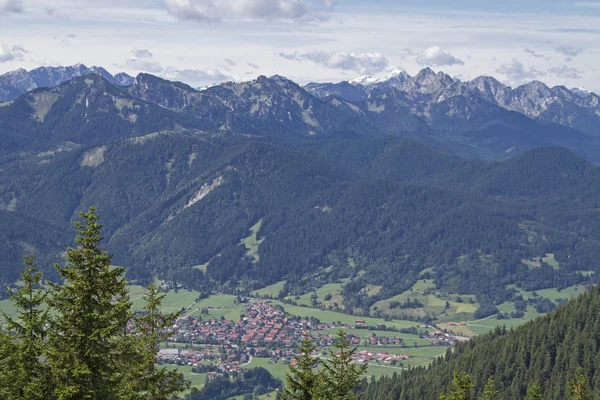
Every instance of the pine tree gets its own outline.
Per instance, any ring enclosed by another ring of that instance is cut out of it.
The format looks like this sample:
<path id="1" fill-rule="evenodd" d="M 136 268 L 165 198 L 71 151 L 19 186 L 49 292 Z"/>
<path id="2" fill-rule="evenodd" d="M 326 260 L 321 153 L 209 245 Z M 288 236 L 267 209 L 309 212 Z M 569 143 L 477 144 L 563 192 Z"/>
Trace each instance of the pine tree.
<path id="1" fill-rule="evenodd" d="M 527 392 L 525 399 L 526 400 L 542 400 L 542 397 L 543 398 L 541 389 L 538 383 L 536 382 L 535 382 L 529 386 Z"/>
<path id="2" fill-rule="evenodd" d="M 50 363 L 55 397 L 60 400 L 78 399 L 109 400 L 116 399 L 124 378 L 128 355 L 123 352 L 123 343 L 127 338 L 126 327 L 132 316 L 131 309 L 123 268 L 111 267 L 111 256 L 99 246 L 102 239 L 99 219 L 93 207 L 86 212 L 78 214 L 84 220 L 75 222 L 76 230 L 76 248 L 67 249 L 67 264 L 64 266 L 54 265 L 63 281 L 63 286 L 51 282 L 51 292 L 49 303 L 56 315 L 52 322 L 49 332 L 49 347 L 47 358 Z"/>
<path id="3" fill-rule="evenodd" d="M 480 400 L 500 400 L 501 398 L 498 392 L 495 387 L 494 379 L 490 377 L 487 382 L 486 386 L 485 386 L 483 395 Z"/>
<path id="4" fill-rule="evenodd" d="M 11 299 L 17 310 L 17 318 L 12 318 L 2 311 L 6 324 L 7 329 L 14 334 L 15 346 L 11 367 L 15 372 L 15 378 L 19 388 L 18 399 L 45 399 L 44 393 L 47 389 L 47 365 L 39 361 L 45 347 L 46 325 L 49 321 L 48 309 L 42 309 L 46 302 L 47 293 L 39 287 L 43 275 L 37 269 L 34 256 L 27 256 L 23 259 L 26 267 L 21 276 L 23 286 L 10 294 Z"/>
<path id="5" fill-rule="evenodd" d="M 17 349 L 12 336 L 0 330 L 0 399 L 15 399 L 19 398 L 22 385 L 20 380 L 22 378 L 18 370 L 14 368 Z"/>
<path id="6" fill-rule="evenodd" d="M 168 314 L 161 313 L 162 302 L 165 296 L 160 294 L 156 284 L 151 284 L 147 287 L 144 299 L 146 303 L 142 315 L 134 319 L 136 330 L 135 343 L 139 351 L 139 358 L 137 366 L 133 366 L 135 371 L 137 386 L 136 391 L 139 399 L 156 400 L 167 400 L 189 388 L 189 382 L 183 381 L 183 375 L 177 371 L 170 371 L 165 368 L 157 368 L 155 365 L 159 351 L 159 343 L 167 340 L 173 333 L 171 329 L 181 312 L 176 312 Z"/>
<path id="7" fill-rule="evenodd" d="M 337 334 L 337 341 L 333 349 L 329 351 L 330 360 L 322 359 L 323 368 L 319 374 L 317 389 L 319 392 L 319 399 L 334 400 L 352 400 L 357 397 L 353 391 L 360 382 L 363 375 L 368 367 L 368 364 L 359 365 L 354 362 L 352 357 L 356 351 L 356 347 L 352 347 L 350 341 L 347 337 L 344 331 L 340 329 Z"/>
<path id="8" fill-rule="evenodd" d="M 474 386 L 471 377 L 467 374 L 463 372 L 459 373 L 454 373 L 454 377 L 451 386 L 451 392 L 448 394 L 444 394 L 440 396 L 440 400 L 471 400 L 471 392 Z"/>
<path id="9" fill-rule="evenodd" d="M 590 391 L 586 376 L 582 368 L 578 368 L 575 376 L 573 380 L 569 382 L 567 394 L 567 400 L 588 400 L 591 398 Z"/>
<path id="10" fill-rule="evenodd" d="M 315 392 L 318 377 L 315 371 L 315 367 L 318 362 L 318 358 L 314 358 L 312 354 L 316 349 L 309 334 L 306 334 L 298 349 L 301 354 L 294 356 L 297 365 L 289 365 L 290 372 L 286 373 L 286 384 L 284 390 L 277 393 L 282 399 L 289 400 L 307 400 L 316 399 Z"/>

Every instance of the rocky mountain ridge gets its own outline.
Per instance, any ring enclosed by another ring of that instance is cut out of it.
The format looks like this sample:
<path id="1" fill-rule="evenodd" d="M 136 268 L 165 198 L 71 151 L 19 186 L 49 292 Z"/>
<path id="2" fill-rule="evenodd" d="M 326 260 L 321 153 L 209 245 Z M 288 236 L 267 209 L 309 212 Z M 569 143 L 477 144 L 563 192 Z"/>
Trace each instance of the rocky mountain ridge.
<path id="1" fill-rule="evenodd" d="M 541 82 L 535 81 L 513 88 L 503 84 L 491 76 L 481 76 L 465 83 L 442 72 L 437 73 L 426 67 L 413 77 L 402 71 L 395 71 L 380 79 L 365 77 L 352 81 L 333 84 L 326 83 L 320 84 L 312 83 L 304 87 L 314 95 L 321 98 L 332 96 L 340 97 L 355 102 L 388 95 L 394 89 L 402 92 L 407 101 L 417 104 L 431 105 L 458 96 L 469 97 L 477 96 L 492 104 L 508 110 L 517 112 L 539 121 L 554 123 L 579 130 L 594 135 L 600 135 L 600 95 L 581 89 L 569 89 L 564 86 L 549 87 Z M 347 89 L 347 84 L 354 86 L 354 90 Z"/>
<path id="2" fill-rule="evenodd" d="M 94 66 L 89 68 L 82 64 L 78 64 L 71 66 L 47 67 L 40 67 L 27 72 L 25 69 L 20 69 L 0 75 L 0 103 L 14 100 L 21 95 L 38 88 L 45 87 L 54 87 L 76 77 L 83 76 L 96 73 L 101 75 L 108 81 L 113 84 L 121 86 L 127 86 L 133 83 L 134 78 L 124 73 L 119 73 L 114 76 L 101 67 Z"/>

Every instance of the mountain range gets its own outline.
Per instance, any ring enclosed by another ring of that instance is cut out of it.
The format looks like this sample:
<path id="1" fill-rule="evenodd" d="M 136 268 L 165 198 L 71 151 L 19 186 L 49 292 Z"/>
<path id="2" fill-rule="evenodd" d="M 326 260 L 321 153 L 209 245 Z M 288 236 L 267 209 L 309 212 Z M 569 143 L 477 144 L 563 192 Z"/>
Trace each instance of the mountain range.
<path id="1" fill-rule="evenodd" d="M 542 82 L 534 81 L 513 89 L 490 76 L 482 76 L 467 82 L 462 82 L 442 72 L 435 73 L 426 67 L 413 77 L 402 71 L 395 71 L 380 79 L 365 77 L 353 81 L 334 84 L 318 84 L 312 83 L 306 86 L 307 90 L 318 97 L 325 98 L 336 96 L 354 102 L 364 101 L 370 98 L 376 98 L 395 90 L 402 92 L 407 101 L 407 105 L 420 109 L 416 114 L 427 117 L 427 110 L 437 104 L 448 101 L 456 97 L 468 98 L 473 102 L 473 97 L 478 97 L 489 103 L 511 111 L 518 112 L 536 120 L 563 125 L 594 135 L 600 134 L 600 98 L 597 94 L 577 89 L 568 89 L 563 86 L 548 87 Z"/>
<path id="2" fill-rule="evenodd" d="M 131 85 L 134 78 L 124 73 L 119 73 L 113 76 L 103 68 L 95 66 L 89 68 L 82 64 L 78 64 L 73 66 L 47 67 L 41 67 L 28 71 L 20 69 L 0 75 L 0 103 L 14 100 L 21 95 L 38 88 L 43 87 L 54 87 L 76 77 L 83 76 L 96 73 L 101 75 L 112 84 L 126 86 Z"/>
<path id="3" fill-rule="evenodd" d="M 261 77 L 249 82 L 227 83 L 199 91 L 187 85 L 140 73 L 129 85 L 113 84 L 99 72 L 78 76 L 57 86 L 38 88 L 0 106 L 0 223 L 2 227 L 0 281 L 7 283 L 17 279 L 21 255 L 35 251 L 43 265 L 58 260 L 70 240 L 69 227 L 79 212 L 96 205 L 102 218 L 107 248 L 115 254 L 114 264 L 128 266 L 129 279 L 146 282 L 155 276 L 201 290 L 246 291 L 285 280 L 282 293 L 301 293 L 323 283 L 344 281 L 344 308 L 369 312 L 374 303 L 409 289 L 426 272 L 441 289 L 477 295 L 482 316 L 494 312 L 493 303 L 512 298 L 511 284 L 534 290 L 594 281 L 600 255 L 599 208 L 600 169 L 589 162 L 600 160 L 595 133 L 534 118 L 499 105 L 449 76 L 426 69 L 414 77 L 399 73 L 386 79 L 337 84 L 327 93 L 316 94 L 317 84 L 303 87 L 281 76 Z M 540 261 L 534 269 L 530 263 L 552 253 L 560 266 L 557 270 Z M 370 284 L 381 288 L 375 295 L 365 296 L 362 289 Z"/>
<path id="4" fill-rule="evenodd" d="M 549 88 L 538 81 L 513 89 L 489 77 L 481 77 L 469 82 L 462 82 L 441 72 L 435 73 L 426 67 L 413 78 L 403 71 L 396 71 L 381 79 L 363 78 L 355 81 L 332 84 L 311 83 L 303 87 L 281 76 L 259 77 L 254 81 L 225 83 L 199 91 L 182 83 L 169 81 L 147 74 L 140 74 L 135 79 L 121 73 L 113 77 L 101 68 L 78 65 L 73 67 L 41 68 L 28 73 L 22 70 L 6 74 L 0 80 L 0 92 L 10 93 L 3 98 L 9 99 L 38 86 L 47 88 L 26 96 L 38 98 L 29 103 L 38 104 L 40 98 L 54 98 L 60 89 L 55 86 L 71 77 L 98 75 L 113 87 L 123 98 L 118 108 L 122 109 L 123 101 L 146 102 L 145 108 L 157 106 L 172 112 L 172 126 L 177 125 L 211 131 L 244 133 L 256 135 L 310 137 L 361 135 L 378 136 L 392 135 L 418 138 L 439 147 L 471 157 L 487 159 L 503 159 L 537 146 L 556 145 L 567 147 L 593 162 L 600 161 L 598 147 L 600 112 L 600 98 L 595 94 L 559 87 Z M 5 109 L 15 107 L 10 101 L 3 103 Z M 34 105 L 34 109 L 46 106 Z"/>

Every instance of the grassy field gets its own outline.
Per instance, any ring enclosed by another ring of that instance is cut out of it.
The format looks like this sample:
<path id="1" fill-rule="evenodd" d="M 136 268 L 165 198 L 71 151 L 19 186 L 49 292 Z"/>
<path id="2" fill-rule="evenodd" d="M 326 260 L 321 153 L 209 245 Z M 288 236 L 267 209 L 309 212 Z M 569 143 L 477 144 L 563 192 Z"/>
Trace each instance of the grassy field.
<path id="1" fill-rule="evenodd" d="M 192 387 L 202 388 L 206 382 L 207 374 L 197 374 L 192 372 L 192 366 L 182 366 L 166 364 L 168 365 L 162 365 L 169 370 L 173 370 L 176 369 L 184 375 L 184 379 L 191 382 Z M 183 393 L 184 395 L 189 393 L 189 391 Z"/>
<path id="2" fill-rule="evenodd" d="M 262 218 L 255 225 L 250 228 L 251 234 L 246 238 L 241 240 L 241 242 L 245 247 L 247 251 L 246 255 L 254 259 L 256 263 L 259 259 L 258 252 L 258 248 L 265 238 L 259 240 L 257 234 L 262 224 Z"/>
<path id="3" fill-rule="evenodd" d="M 290 296 L 285 299 L 289 300 L 297 302 L 296 303 L 310 307 L 312 303 L 311 296 L 315 293 L 318 301 L 326 307 L 332 306 L 333 307 L 337 306 L 342 307 L 343 299 L 341 295 L 342 287 L 342 283 L 333 283 L 324 285 L 313 292 L 306 293 L 300 296 Z M 331 299 L 326 302 L 325 297 L 329 294 L 331 295 Z"/>
<path id="4" fill-rule="evenodd" d="M 563 298 L 570 299 L 580 294 L 585 292 L 585 287 L 580 285 L 570 287 L 560 290 L 554 288 L 552 289 L 546 289 L 535 291 L 537 296 L 549 299 L 549 300 L 554 301 L 559 298 Z M 525 291 L 519 288 L 514 285 L 509 285 L 508 288 L 513 288 L 521 294 L 526 301 L 533 296 L 533 291 Z"/>
<path id="5" fill-rule="evenodd" d="M 236 304 L 234 301 L 236 296 L 228 295 L 214 295 L 195 303 L 184 315 L 192 315 L 201 317 L 204 319 L 219 319 L 222 317 L 227 320 L 235 321 L 239 321 L 240 317 L 246 305 L 244 304 Z M 209 312 L 206 314 L 202 314 L 202 309 L 206 309 Z"/>
<path id="6" fill-rule="evenodd" d="M 354 327 L 356 320 L 364 320 L 366 324 L 374 326 L 378 324 L 383 324 L 400 329 L 400 328 L 417 327 L 418 323 L 410 321 L 401 320 L 387 321 L 381 318 L 363 317 L 355 316 L 333 311 L 317 309 L 306 307 L 288 305 L 277 301 L 272 302 L 284 306 L 285 311 L 293 315 L 304 317 L 313 317 L 317 318 L 322 322 L 340 322 Z"/>
<path id="7" fill-rule="evenodd" d="M 287 281 L 281 281 L 276 283 L 255 291 L 253 292 L 255 295 L 264 296 L 268 296 L 277 297 L 283 288 L 286 282 Z"/>
<path id="8" fill-rule="evenodd" d="M 244 304 L 234 304 L 235 295 L 214 295 L 200 301 L 196 301 L 199 295 L 199 292 L 181 290 L 177 292 L 169 291 L 163 301 L 162 311 L 167 312 L 175 312 L 183 309 L 182 316 L 188 316 L 190 315 L 202 317 L 204 319 L 220 319 L 222 316 L 228 320 L 238 321 L 245 306 Z M 133 302 L 134 309 L 139 310 L 144 306 L 143 293 L 143 288 L 139 286 L 130 286 L 130 295 Z M 207 309 L 208 314 L 202 314 L 202 309 Z"/>
<path id="9" fill-rule="evenodd" d="M 0 309 L 10 317 L 14 317 L 16 313 L 16 309 L 10 299 L 8 299 L 0 301 Z M 0 321 L 1 321 L 5 320 L 2 314 L 0 314 Z"/>
<path id="10" fill-rule="evenodd" d="M 437 316 L 440 321 L 458 321 L 471 319 L 478 307 L 475 296 L 469 295 L 460 296 L 462 302 L 458 302 L 459 296 L 437 293 L 433 280 L 419 280 L 410 290 L 386 300 L 382 300 L 374 304 L 371 311 L 380 310 L 385 314 L 393 316 L 407 315 L 418 316 L 422 317 L 428 315 L 433 316 Z M 405 303 L 408 299 L 421 301 L 423 308 L 403 309 L 399 307 L 391 309 L 389 304 L 394 301 L 401 303 Z M 446 308 L 446 301 L 450 307 Z"/>

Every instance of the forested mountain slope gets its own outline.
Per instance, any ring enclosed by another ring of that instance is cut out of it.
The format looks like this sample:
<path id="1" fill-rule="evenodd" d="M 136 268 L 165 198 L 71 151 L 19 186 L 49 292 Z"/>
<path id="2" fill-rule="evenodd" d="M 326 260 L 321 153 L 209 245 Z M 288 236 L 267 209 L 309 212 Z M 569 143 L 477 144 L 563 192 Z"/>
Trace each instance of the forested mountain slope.
<path id="1" fill-rule="evenodd" d="M 128 266 L 129 277 L 144 282 L 155 276 L 202 290 L 248 291 L 287 279 L 281 294 L 301 293 L 320 284 L 344 281 L 344 305 L 349 309 L 368 311 L 374 303 L 409 290 L 425 272 L 439 290 L 476 295 L 485 316 L 494 312 L 496 305 L 515 297 L 514 283 L 527 291 L 595 281 L 600 253 L 599 169 L 565 148 L 547 147 L 531 150 L 505 161 L 487 162 L 444 152 L 444 148 L 489 152 L 498 147 L 475 147 L 450 137 L 465 135 L 472 127 L 481 133 L 482 119 L 454 116 L 447 129 L 437 129 L 430 118 L 411 111 L 408 121 L 398 95 L 368 99 L 371 105 L 318 99 L 290 80 L 277 76 L 244 83 L 228 83 L 203 91 L 143 74 L 129 87 L 114 86 L 99 75 L 87 75 L 53 88 L 35 90 L 0 108 L 0 206 L 6 239 L 0 243 L 6 262 L 0 265 L 4 282 L 12 280 L 21 254 L 34 251 L 50 260 L 58 256 L 55 249 L 64 247 L 63 236 L 77 213 L 95 204 L 103 218 L 104 232 L 116 264 Z M 542 143 L 553 144 L 552 136 L 573 142 L 585 134 L 561 136 L 569 128 L 543 124 L 493 105 L 487 110 L 497 117 L 522 127 L 521 141 L 535 133 Z M 438 147 L 403 137 L 410 133 L 401 123 L 413 121 L 426 124 L 414 134 Z M 36 235 L 17 235 L 13 228 L 21 218 L 36 227 Z M 507 139 L 514 130 L 488 131 L 490 141 Z M 241 241 L 253 235 L 256 245 L 250 250 Z M 370 285 L 380 288 L 375 294 L 364 295 L 362 289 Z M 551 253 L 557 265 L 537 261 Z M 534 141 L 520 148 L 515 154 L 539 143 Z"/>
<path id="2" fill-rule="evenodd" d="M 375 302 L 409 290 L 425 268 L 433 268 L 432 276 L 439 288 L 481 296 L 483 303 L 509 301 L 515 294 L 505 286 L 517 283 L 528 290 L 571 285 L 596 279 L 579 271 L 596 271 L 600 242 L 598 206 L 599 169 L 564 149 L 542 148 L 498 164 L 461 159 L 407 138 L 364 138 L 312 141 L 204 134 L 192 131 L 169 131 L 113 141 L 101 146 L 83 146 L 49 156 L 7 166 L 0 173 L 0 202 L 9 215 L 27 215 L 52 227 L 68 227 L 75 214 L 95 204 L 103 218 L 105 234 L 117 265 L 128 265 L 130 278 L 148 280 L 152 274 L 193 287 L 250 290 L 290 278 L 286 292 L 300 292 L 314 285 L 349 278 L 346 299 L 348 307 L 368 309 Z M 10 254 L 16 248 L 48 252 L 54 232 L 46 227 L 25 248 L 21 239 L 8 237 L 3 252 Z M 552 252 L 561 266 L 558 270 L 542 264 L 538 269 L 522 262 Z M 241 242 L 257 224 L 259 244 L 252 256 Z M 367 297 L 357 294 L 367 284 L 382 286 L 378 295 Z M 536 187 L 543 197 L 525 189 Z"/>
<path id="3" fill-rule="evenodd" d="M 594 286 L 590 291 L 549 314 L 509 332 L 498 327 L 495 331 L 460 344 L 452 351 L 448 351 L 445 357 L 437 360 L 428 368 L 419 368 L 373 382 L 363 387 L 363 399 L 411 400 L 416 399 L 435 400 L 448 389 L 454 372 L 466 372 L 472 376 L 475 386 L 473 392 L 480 399 L 489 377 L 493 378 L 497 388 L 505 399 L 524 399 L 529 385 L 537 382 L 541 386 L 544 400 L 565 399 L 568 385 L 578 367 L 582 367 L 592 390 L 592 399 L 600 396 L 600 353 L 598 348 L 600 327 L 600 287 Z"/>

